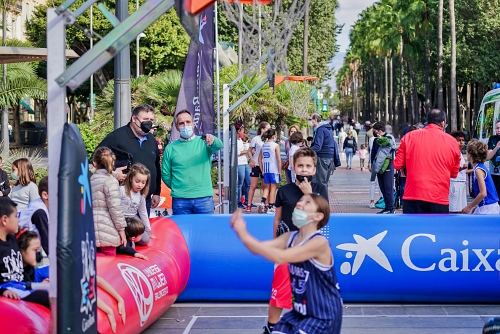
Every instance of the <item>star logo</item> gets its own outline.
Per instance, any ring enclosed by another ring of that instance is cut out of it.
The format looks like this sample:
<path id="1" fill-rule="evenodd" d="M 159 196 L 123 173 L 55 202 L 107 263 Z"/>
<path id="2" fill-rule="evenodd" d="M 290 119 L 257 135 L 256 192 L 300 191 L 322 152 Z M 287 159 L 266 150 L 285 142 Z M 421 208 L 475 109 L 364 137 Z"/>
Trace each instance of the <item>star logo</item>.
<path id="1" fill-rule="evenodd" d="M 355 275 L 358 272 L 367 255 L 369 257 L 382 267 L 388 271 L 393 273 L 393 270 L 385 253 L 380 249 L 379 244 L 386 235 L 388 231 L 386 230 L 368 239 L 356 234 L 353 234 L 356 243 L 346 243 L 338 245 L 336 248 L 343 250 L 350 251 L 345 255 L 348 259 L 352 258 L 352 252 L 356 252 L 352 266 L 350 262 L 343 262 L 340 269 L 343 274 L 351 273 L 351 275 Z"/>
<path id="2" fill-rule="evenodd" d="M 92 203 L 91 196 L 89 180 L 88 175 L 88 161 L 86 158 L 85 163 L 81 163 L 81 170 L 82 174 L 78 177 L 78 181 L 81 186 L 80 190 L 82 195 L 81 204 L 81 214 L 85 214 L 86 209 L 86 205 L 87 203 L 89 207 L 92 207 Z"/>

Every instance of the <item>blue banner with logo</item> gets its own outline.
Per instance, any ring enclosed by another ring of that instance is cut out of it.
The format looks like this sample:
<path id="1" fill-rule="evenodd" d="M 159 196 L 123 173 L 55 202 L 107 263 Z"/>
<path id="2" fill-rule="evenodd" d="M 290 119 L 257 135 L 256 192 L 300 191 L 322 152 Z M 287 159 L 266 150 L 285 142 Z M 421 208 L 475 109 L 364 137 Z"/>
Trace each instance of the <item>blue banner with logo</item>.
<path id="1" fill-rule="evenodd" d="M 214 130 L 214 84 L 213 79 L 214 29 L 214 7 L 212 5 L 199 14 L 199 33 L 197 38 L 191 40 L 183 73 L 175 114 L 183 110 L 188 110 L 193 117 L 194 125 L 194 131 L 196 135 L 213 134 Z M 179 133 L 173 125 L 170 140 L 171 142 L 179 138 Z"/>
<path id="2" fill-rule="evenodd" d="M 88 160 L 85 147 L 78 128 L 73 124 L 65 124 L 62 140 L 60 165 L 59 170 L 58 199 L 57 268 L 57 333 L 97 333 L 96 255 L 95 238 Z"/>
<path id="3" fill-rule="evenodd" d="M 328 224 L 322 231 L 329 241 L 334 255 L 334 265 L 343 299 L 348 302 L 489 302 L 500 303 L 500 225 L 498 215 L 384 215 L 332 214 Z M 230 215 L 203 215 L 194 219 L 188 215 L 180 215 L 172 218 L 186 237 L 191 261 L 191 270 L 188 285 L 178 300 L 185 301 L 239 301 L 243 300 L 268 301 L 271 294 L 271 284 L 273 277 L 273 263 L 248 251 L 229 226 Z M 244 215 L 249 232 L 260 240 L 270 240 L 274 217 L 258 215 Z"/>

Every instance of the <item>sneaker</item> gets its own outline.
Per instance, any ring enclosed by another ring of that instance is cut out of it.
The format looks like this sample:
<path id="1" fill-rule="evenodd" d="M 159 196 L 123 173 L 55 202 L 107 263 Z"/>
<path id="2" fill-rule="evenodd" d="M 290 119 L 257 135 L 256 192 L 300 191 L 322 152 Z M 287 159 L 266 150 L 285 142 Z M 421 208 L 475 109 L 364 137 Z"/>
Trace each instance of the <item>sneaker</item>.
<path id="1" fill-rule="evenodd" d="M 258 207 L 258 213 L 265 213 L 266 207 L 264 203 L 260 203 Z"/>
<path id="2" fill-rule="evenodd" d="M 264 330 L 262 334 L 271 334 L 272 332 L 272 331 L 267 325 L 263 327 L 263 331 Z"/>
<path id="3" fill-rule="evenodd" d="M 394 210 L 393 209 L 391 210 L 387 210 L 385 209 L 379 212 L 376 213 L 378 214 L 394 214 Z"/>
<path id="4" fill-rule="evenodd" d="M 237 207 L 241 209 L 245 209 L 247 207 L 241 203 L 238 203 Z"/>
<path id="5" fill-rule="evenodd" d="M 256 205 L 252 203 L 251 206 L 253 208 L 257 208 L 257 205 Z"/>
<path id="6" fill-rule="evenodd" d="M 245 211 L 247 213 L 251 213 L 251 206 L 246 206 Z"/>
<path id="7" fill-rule="evenodd" d="M 371 209 L 375 208 L 375 203 L 374 202 L 370 202 L 369 208 L 370 207 Z"/>
<path id="8" fill-rule="evenodd" d="M 274 206 L 272 207 L 267 210 L 267 214 L 275 214 L 276 212 L 276 210 Z"/>

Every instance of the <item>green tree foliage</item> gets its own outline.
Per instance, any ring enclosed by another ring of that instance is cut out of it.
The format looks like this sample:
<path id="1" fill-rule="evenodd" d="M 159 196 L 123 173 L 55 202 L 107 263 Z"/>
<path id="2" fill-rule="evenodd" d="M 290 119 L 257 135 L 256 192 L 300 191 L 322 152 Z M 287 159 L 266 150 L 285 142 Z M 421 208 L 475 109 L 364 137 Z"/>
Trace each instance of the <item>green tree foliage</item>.
<path id="1" fill-rule="evenodd" d="M 338 7 L 338 0 L 312 0 L 311 4 L 309 30 L 309 37 L 308 68 L 309 75 L 318 76 L 321 81 L 329 79 L 333 74 L 331 70 L 328 66 L 337 51 L 336 36 L 340 31 L 340 27 L 336 24 L 335 13 Z M 293 33 L 287 52 L 287 59 L 290 75 L 302 75 L 303 57 L 303 44 L 304 22 L 302 20 Z M 219 16 L 219 32 L 221 41 L 228 41 L 234 43 L 237 50 L 238 40 L 238 29 L 226 16 L 225 12 L 221 9 Z M 290 0 L 283 0 L 283 11 L 287 10 L 287 7 L 293 2 Z M 270 11 L 271 6 L 262 6 L 263 10 Z M 265 29 L 266 22 L 262 22 L 263 29 Z"/>
<path id="2" fill-rule="evenodd" d="M 283 84 L 276 87 L 276 91 L 274 95 L 272 90 L 267 84 L 263 87 L 245 101 L 230 114 L 231 122 L 237 122 L 244 125 L 247 131 L 251 127 L 263 121 L 266 121 L 276 126 L 279 131 L 284 128 L 286 116 L 290 113 L 289 95 L 288 98 Z M 244 77 L 231 88 L 230 95 L 230 105 L 232 105 L 242 97 L 247 91 L 247 87 L 250 88 L 255 86 L 265 78 L 263 74 L 256 73 Z M 230 67 L 223 68 L 220 74 L 220 83 L 230 82 L 238 76 L 238 70 L 236 64 Z M 221 102 L 223 89 L 221 84 L 220 90 L 221 94 L 220 98 Z"/>
<path id="3" fill-rule="evenodd" d="M 414 123 L 425 120 L 424 105 L 427 110 L 437 106 L 438 96 L 438 0 L 381 0 L 364 10 L 350 32 L 351 43 L 342 68 L 337 72 L 337 85 L 342 92 L 340 98 L 348 98 L 361 105 L 360 117 L 367 119 L 380 117 L 385 105 L 389 105 L 390 119 L 394 124 L 407 121 Z M 454 110 L 449 110 L 453 104 L 449 99 L 451 88 L 451 56 L 450 11 L 447 0 L 444 4 L 443 41 L 443 66 L 442 79 L 444 90 L 442 97 L 449 114 L 457 113 L 458 119 L 450 128 L 473 129 L 480 101 L 486 90 L 492 89 L 492 83 L 500 79 L 500 56 L 496 47 L 500 42 L 500 35 L 495 33 L 500 27 L 500 0 L 455 0 L 457 73 L 456 74 L 458 107 Z M 386 100 L 384 83 L 386 70 L 384 63 L 385 56 L 393 70 L 386 75 L 393 85 L 389 85 L 392 93 Z M 349 113 L 353 110 L 344 110 Z"/>
<path id="4" fill-rule="evenodd" d="M 182 76 L 181 72 L 176 70 L 169 71 L 150 76 L 141 76 L 138 78 L 131 78 L 131 99 L 132 105 L 149 104 L 157 109 L 161 110 L 163 114 L 173 115 L 177 101 L 177 99 L 180 88 Z M 114 108 L 114 83 L 112 79 L 107 84 L 101 95 L 96 98 L 96 108 L 104 113 L 112 114 Z"/>
<path id="5" fill-rule="evenodd" d="M 309 28 L 308 59 L 308 75 L 319 77 L 320 82 L 330 79 L 333 75 L 333 71 L 329 66 L 338 49 L 336 42 L 336 38 L 342 28 L 336 22 L 336 17 L 335 12 L 338 8 L 338 0 L 312 0 L 310 9 Z M 292 39 L 288 48 L 287 57 L 290 73 L 294 75 L 302 75 L 303 57 L 303 44 L 304 22 L 302 21 L 293 33 Z"/>
<path id="6" fill-rule="evenodd" d="M 147 37 L 140 40 L 140 58 L 145 67 L 143 73 L 151 75 L 171 69 L 183 69 L 189 43 L 189 38 L 180 24 L 174 9 L 173 8 L 144 31 Z M 47 6 L 43 5 L 35 8 L 32 19 L 27 24 L 27 38 L 37 47 L 46 47 L 46 18 Z M 74 25 L 69 25 L 66 31 L 67 45 L 81 55 L 90 50 L 90 41 L 83 31 Z M 93 16 L 93 29 L 99 36 L 104 36 L 112 30 L 112 25 L 94 5 Z M 97 75 L 96 80 L 102 90 L 107 82 L 113 78 L 113 62 L 109 62 L 102 70 L 102 75 Z M 79 26 L 90 29 L 90 11 L 88 10 L 75 20 Z M 136 54 L 135 41 L 131 45 L 131 67 L 135 70 L 136 60 Z M 115 12 L 115 2 L 108 0 L 101 1 L 110 11 Z M 135 0 L 129 0 L 129 13 L 135 12 L 136 4 Z M 69 9 L 74 10 L 83 4 L 85 0 L 78 0 Z M 61 4 L 63 0 L 55 0 L 48 5 L 55 7 Z M 95 37 L 94 44 L 99 42 L 99 38 Z M 89 95 L 86 91 L 84 95 Z"/>

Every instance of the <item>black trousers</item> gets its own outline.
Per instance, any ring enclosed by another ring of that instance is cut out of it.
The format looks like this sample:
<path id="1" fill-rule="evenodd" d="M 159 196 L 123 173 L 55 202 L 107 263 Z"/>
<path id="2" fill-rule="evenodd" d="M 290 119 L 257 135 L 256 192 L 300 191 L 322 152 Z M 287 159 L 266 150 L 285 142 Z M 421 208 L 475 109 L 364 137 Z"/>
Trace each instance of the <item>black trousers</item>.
<path id="1" fill-rule="evenodd" d="M 48 291 L 42 290 L 35 290 L 29 295 L 22 299 L 24 301 L 30 302 L 42 305 L 49 309 L 50 309 L 50 303 L 49 298 Z"/>
<path id="2" fill-rule="evenodd" d="M 383 196 L 385 204 L 385 211 L 394 210 L 394 169 L 392 161 L 386 171 L 382 174 L 377 174 L 378 183 L 379 183 L 380 190 Z"/>
<path id="3" fill-rule="evenodd" d="M 497 194 L 500 194 L 500 175 L 491 175 L 497 192 Z M 500 205 L 500 200 L 499 203 Z"/>
<path id="4" fill-rule="evenodd" d="M 437 204 L 429 202 L 417 200 L 404 200 L 403 213 L 408 214 L 445 214 L 449 213 L 449 205 L 445 205 Z"/>

